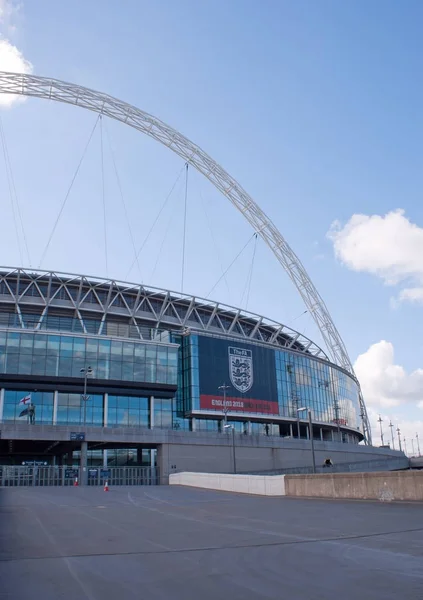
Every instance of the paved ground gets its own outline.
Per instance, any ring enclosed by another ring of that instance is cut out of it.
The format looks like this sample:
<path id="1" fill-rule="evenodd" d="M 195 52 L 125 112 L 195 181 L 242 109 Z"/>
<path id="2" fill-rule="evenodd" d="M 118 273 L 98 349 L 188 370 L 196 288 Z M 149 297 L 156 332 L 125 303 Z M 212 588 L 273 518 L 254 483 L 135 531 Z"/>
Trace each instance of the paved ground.
<path id="1" fill-rule="evenodd" d="M 246 600 L 275 599 L 304 600 L 356 600 L 363 596 L 368 600 L 417 600 L 423 598 L 423 506 L 414 504 L 306 500 L 250 497 L 202 490 L 163 486 L 143 488 L 115 488 L 108 493 L 92 488 L 0 488 L 0 598 L 18 600 L 117 600 Z"/>

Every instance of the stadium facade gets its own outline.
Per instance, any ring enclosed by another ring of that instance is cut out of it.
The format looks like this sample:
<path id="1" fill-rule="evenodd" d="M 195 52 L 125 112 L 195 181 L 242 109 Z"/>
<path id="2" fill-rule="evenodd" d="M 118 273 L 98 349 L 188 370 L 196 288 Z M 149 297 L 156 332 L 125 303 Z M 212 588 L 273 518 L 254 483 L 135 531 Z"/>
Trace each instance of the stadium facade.
<path id="1" fill-rule="evenodd" d="M 305 408 L 312 410 L 313 438 L 320 443 L 341 447 L 345 461 L 348 454 L 368 449 L 357 445 L 363 438 L 357 382 L 348 372 L 330 362 L 321 348 L 298 332 L 260 316 L 195 297 L 133 284 L 52 272 L 2 268 L 0 272 L 0 417 L 2 432 L 0 443 L 0 464 L 18 464 L 30 460 L 43 460 L 50 464 L 78 465 L 85 445 L 87 465 L 159 465 L 166 471 L 183 468 L 224 471 L 229 469 L 227 425 L 232 426 L 237 435 L 237 443 L 247 451 L 241 469 L 281 467 L 275 455 L 287 444 L 302 451 L 309 435 Z M 35 413 L 30 420 L 21 401 L 28 397 Z M 290 466 L 304 462 L 304 454 L 290 455 Z M 173 443 L 176 455 L 172 458 L 168 448 Z M 168 447 L 166 465 L 162 449 Z M 82 432 L 83 445 L 76 441 Z"/>

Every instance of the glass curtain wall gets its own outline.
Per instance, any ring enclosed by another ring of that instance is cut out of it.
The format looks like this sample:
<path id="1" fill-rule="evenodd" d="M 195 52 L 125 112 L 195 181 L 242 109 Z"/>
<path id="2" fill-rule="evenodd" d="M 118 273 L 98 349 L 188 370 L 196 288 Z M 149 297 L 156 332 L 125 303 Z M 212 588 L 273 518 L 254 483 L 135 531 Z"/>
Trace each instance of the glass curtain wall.
<path id="1" fill-rule="evenodd" d="M 41 333 L 25 333 L 7 330 L 0 330 L 0 373 L 29 375 L 69 377 L 81 378 L 81 370 L 89 366 L 93 369 L 95 378 L 102 379 L 158 383 L 177 385 L 178 348 L 160 344 L 101 339 L 68 335 L 53 335 Z"/>

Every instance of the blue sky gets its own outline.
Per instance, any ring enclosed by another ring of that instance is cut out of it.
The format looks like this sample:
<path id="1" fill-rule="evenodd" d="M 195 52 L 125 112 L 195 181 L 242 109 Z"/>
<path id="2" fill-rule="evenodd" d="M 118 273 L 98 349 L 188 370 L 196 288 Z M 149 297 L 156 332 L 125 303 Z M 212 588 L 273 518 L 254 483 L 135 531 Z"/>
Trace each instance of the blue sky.
<path id="1" fill-rule="evenodd" d="M 23 57 L 30 62 L 34 73 L 74 82 L 114 95 L 157 116 L 196 142 L 240 182 L 272 219 L 303 262 L 329 309 L 354 361 L 362 355 L 357 367 L 374 421 L 377 413 L 398 422 L 410 438 L 419 427 L 423 438 L 422 400 L 422 304 L 423 266 L 421 181 L 422 85 L 422 3 L 382 0 L 346 2 L 320 1 L 178 0 L 107 2 L 98 0 L 65 2 L 27 0 L 17 3 L 0 0 L 2 40 L 22 53 L 12 61 L 5 45 L 0 50 L 0 69 L 13 70 Z M 1 114 L 33 265 L 37 266 L 55 219 L 96 118 L 92 113 L 39 99 L 5 107 Z M 103 143 L 109 260 L 107 271 L 104 257 L 100 130 L 98 126 L 42 267 L 124 278 L 134 258 L 108 144 Z M 252 234 L 247 222 L 202 178 L 191 170 L 189 176 L 185 291 L 205 296 Z M 139 248 L 184 163 L 165 148 L 120 124 L 106 121 L 102 131 L 111 141 L 136 244 Z M 140 258 L 142 270 L 132 269 L 129 279 L 175 289 L 180 289 L 184 181 L 181 176 Z M 291 325 L 320 342 L 318 332 L 304 309 L 290 281 L 261 241 L 257 245 L 248 308 Z M 244 253 L 212 293 L 217 300 L 245 306 L 245 288 L 255 244 L 251 241 Z M 0 243 L 3 265 L 21 264 L 2 161 L 0 176 L 6 231 Z M 335 220 L 340 222 L 331 238 L 326 236 Z M 352 216 L 366 215 L 358 224 Z"/>

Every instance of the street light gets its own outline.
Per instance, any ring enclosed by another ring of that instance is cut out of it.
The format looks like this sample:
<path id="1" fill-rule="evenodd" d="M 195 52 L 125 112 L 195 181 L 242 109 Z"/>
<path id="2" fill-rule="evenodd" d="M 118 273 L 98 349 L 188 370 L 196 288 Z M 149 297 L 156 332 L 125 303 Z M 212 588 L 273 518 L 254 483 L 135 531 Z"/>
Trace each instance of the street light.
<path id="1" fill-rule="evenodd" d="M 225 424 L 223 429 L 231 429 L 232 431 L 232 439 L 233 459 L 233 472 L 235 475 L 237 471 L 236 468 L 236 458 L 235 439 L 235 428 L 233 424 Z"/>
<path id="2" fill-rule="evenodd" d="M 395 447 L 394 438 L 393 430 L 394 424 L 393 426 L 391 419 L 390 422 L 389 426 L 391 430 L 392 447 L 395 451 Z"/>
<path id="3" fill-rule="evenodd" d="M 80 369 L 81 374 L 83 374 L 84 378 L 84 391 L 82 397 L 81 395 L 81 399 L 84 403 L 84 426 L 86 423 L 86 404 L 89 399 L 89 397 L 87 394 L 87 380 L 88 376 L 94 374 L 92 369 L 89 365 L 88 367 Z"/>
<path id="4" fill-rule="evenodd" d="M 311 446 L 312 457 L 313 473 L 316 473 L 315 450 L 314 447 L 313 426 L 312 425 L 312 415 L 311 410 L 306 407 L 302 407 L 297 409 L 297 414 L 301 413 L 299 412 L 307 411 L 308 413 L 309 427 L 309 431 Z"/>
<path id="5" fill-rule="evenodd" d="M 383 421 L 380 414 L 379 417 L 378 421 L 380 425 L 381 444 L 381 446 L 384 446 L 384 437 L 383 435 L 382 424 Z"/>
<path id="6" fill-rule="evenodd" d="M 398 427 L 396 431 L 397 431 L 399 444 L 399 448 L 402 453 L 401 437 L 400 436 L 401 431 L 400 433 L 400 428 Z"/>
<path id="7" fill-rule="evenodd" d="M 223 392 L 223 403 L 224 423 L 224 427 L 226 426 L 227 422 L 227 414 L 229 409 L 227 408 L 226 403 L 226 391 L 230 389 L 232 387 L 228 385 L 225 383 L 218 387 L 218 390 L 222 390 Z"/>

